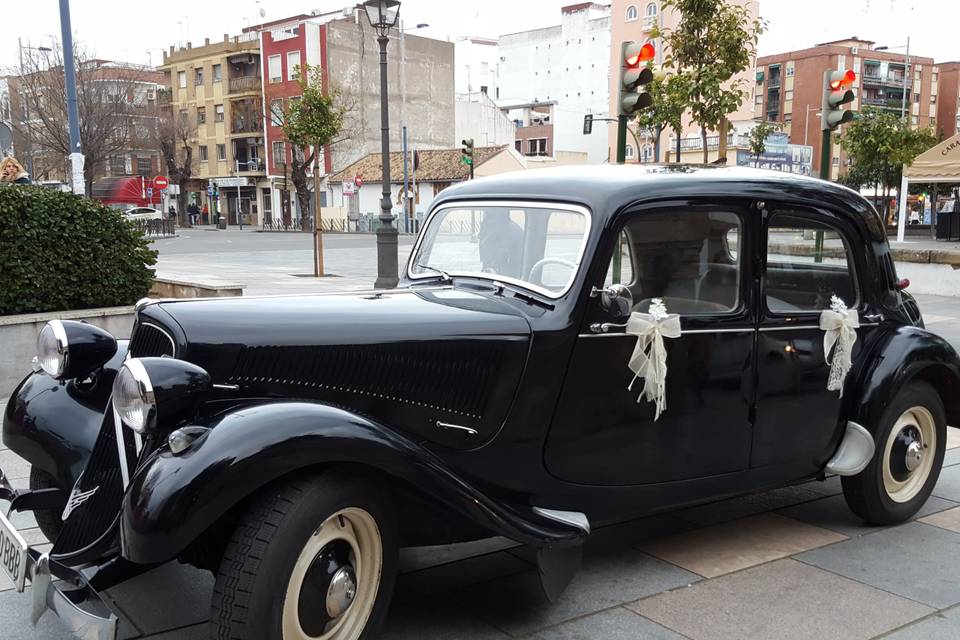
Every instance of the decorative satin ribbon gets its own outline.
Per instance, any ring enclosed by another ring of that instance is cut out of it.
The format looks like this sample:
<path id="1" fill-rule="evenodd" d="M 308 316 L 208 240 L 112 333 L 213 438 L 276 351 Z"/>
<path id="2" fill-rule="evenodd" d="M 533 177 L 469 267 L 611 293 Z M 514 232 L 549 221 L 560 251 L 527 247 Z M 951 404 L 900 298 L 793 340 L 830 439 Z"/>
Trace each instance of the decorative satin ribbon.
<path id="1" fill-rule="evenodd" d="M 644 378 L 644 387 L 637 401 L 645 399 L 656 404 L 655 422 L 666 408 L 666 400 L 665 387 L 667 371 L 667 356 L 663 337 L 676 338 L 681 337 L 681 328 L 679 314 L 666 314 L 661 303 L 657 310 L 652 303 L 651 309 L 654 313 L 648 314 L 633 312 L 628 320 L 625 333 L 637 336 L 637 341 L 628 365 L 634 376 L 627 388 L 631 390 L 637 378 Z"/>
<path id="2" fill-rule="evenodd" d="M 852 351 L 857 338 L 856 330 L 860 325 L 857 310 L 848 310 L 842 300 L 833 295 L 831 310 L 825 310 L 821 313 L 819 325 L 824 332 L 824 357 L 830 368 L 827 384 L 827 390 L 838 390 L 842 398 L 845 378 L 852 366 Z M 832 361 L 830 357 L 830 351 L 833 350 Z"/>

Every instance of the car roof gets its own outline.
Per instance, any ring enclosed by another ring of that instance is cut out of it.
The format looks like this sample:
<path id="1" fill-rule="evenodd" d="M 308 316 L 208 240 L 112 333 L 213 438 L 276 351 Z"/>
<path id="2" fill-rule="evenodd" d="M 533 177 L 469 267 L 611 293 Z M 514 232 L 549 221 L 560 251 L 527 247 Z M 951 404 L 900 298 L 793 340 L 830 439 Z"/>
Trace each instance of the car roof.
<path id="1" fill-rule="evenodd" d="M 576 203 L 588 207 L 601 224 L 606 222 L 625 206 L 645 200 L 710 196 L 771 200 L 786 199 L 798 204 L 829 206 L 831 210 L 850 218 L 866 229 L 875 240 L 886 236 L 879 216 L 867 200 L 856 192 L 839 184 L 790 173 L 754 168 L 683 164 L 628 164 L 624 165 L 575 165 L 518 171 L 462 182 L 443 190 L 435 201 L 433 206 L 458 200 L 493 199 L 529 199 Z"/>

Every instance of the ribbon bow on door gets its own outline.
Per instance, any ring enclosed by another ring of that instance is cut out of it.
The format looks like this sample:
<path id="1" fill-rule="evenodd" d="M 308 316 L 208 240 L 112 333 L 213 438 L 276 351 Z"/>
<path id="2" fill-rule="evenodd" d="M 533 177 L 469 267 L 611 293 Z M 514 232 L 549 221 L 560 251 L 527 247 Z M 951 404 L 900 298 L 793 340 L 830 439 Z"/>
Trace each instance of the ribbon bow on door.
<path id="1" fill-rule="evenodd" d="M 631 390 L 637 378 L 644 378 L 644 387 L 636 402 L 645 399 L 656 404 L 655 422 L 666 408 L 665 386 L 667 371 L 667 356 L 663 337 L 676 338 L 681 337 L 681 328 L 679 314 L 668 314 L 661 299 L 655 297 L 651 302 L 648 314 L 633 312 L 626 325 L 625 333 L 637 336 L 637 341 L 628 365 L 634 376 L 627 388 Z"/>
<path id="2" fill-rule="evenodd" d="M 827 390 L 838 390 L 842 398 L 845 378 L 852 366 L 852 351 L 857 338 L 856 330 L 860 325 L 857 310 L 848 310 L 843 300 L 834 295 L 831 299 L 831 309 L 822 311 L 820 318 L 819 325 L 824 332 L 824 357 L 830 368 L 827 384 Z M 832 362 L 829 356 L 833 348 Z"/>

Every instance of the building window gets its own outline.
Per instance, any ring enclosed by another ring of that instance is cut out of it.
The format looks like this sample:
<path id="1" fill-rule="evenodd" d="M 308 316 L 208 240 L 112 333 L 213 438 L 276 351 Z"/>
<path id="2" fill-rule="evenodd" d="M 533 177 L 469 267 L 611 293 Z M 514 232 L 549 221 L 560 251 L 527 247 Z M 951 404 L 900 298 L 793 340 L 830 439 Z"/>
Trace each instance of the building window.
<path id="1" fill-rule="evenodd" d="M 208 147 L 205 145 L 200 145 L 199 148 L 199 158 L 201 162 L 208 162 Z"/>
<path id="2" fill-rule="evenodd" d="M 225 144 L 216 144 L 217 160 L 220 161 L 226 161 L 226 149 Z"/>
<path id="3" fill-rule="evenodd" d="M 758 105 L 762 105 L 763 103 L 763 94 L 757 94 L 755 97 L 755 104 Z"/>
<path id="4" fill-rule="evenodd" d="M 645 15 L 647 18 L 656 17 L 658 10 L 656 3 L 652 2 L 646 5 L 645 11 Z"/>
<path id="5" fill-rule="evenodd" d="M 215 122 L 224 122 L 224 104 L 219 104 L 215 106 Z"/>
<path id="6" fill-rule="evenodd" d="M 912 124 L 914 125 L 918 125 L 919 123 L 919 118 L 917 115 L 913 115 L 911 119 Z"/>
<path id="7" fill-rule="evenodd" d="M 188 118 L 188 112 L 186 109 L 182 109 L 180 110 L 179 111 L 179 117 L 181 121 L 182 122 L 186 122 Z"/>
<path id="8" fill-rule="evenodd" d="M 221 64 L 214 64 L 212 67 L 212 83 L 220 83 L 222 79 L 222 68 Z"/>
<path id="9" fill-rule="evenodd" d="M 299 76 L 297 72 L 300 65 L 301 64 L 300 51 L 292 51 L 287 53 L 287 80 L 297 80 Z"/>
<path id="10" fill-rule="evenodd" d="M 204 77 L 203 68 L 195 68 L 195 86 L 202 86 L 204 83 Z"/>
<path id="11" fill-rule="evenodd" d="M 481 85 L 480 90 L 482 94 L 486 95 L 488 92 L 488 87 L 485 85 Z"/>
<path id="12" fill-rule="evenodd" d="M 626 11 L 626 21 L 629 22 L 636 21 L 638 18 L 638 8 L 634 5 L 629 5 Z"/>
<path id="13" fill-rule="evenodd" d="M 281 56 L 278 54 L 269 56 L 268 61 L 269 82 L 274 83 L 281 82 L 282 78 L 281 64 Z"/>
<path id="14" fill-rule="evenodd" d="M 197 107 L 197 124 L 205 124 L 206 122 L 205 107 Z"/>
<path id="15" fill-rule="evenodd" d="M 113 176 L 121 176 L 126 174 L 126 165 L 124 156 L 120 155 L 114 155 L 109 158 L 109 162 L 110 174 Z"/>
<path id="16" fill-rule="evenodd" d="M 178 85 L 180 89 L 185 89 L 187 85 L 187 79 L 185 71 L 178 71 Z"/>
<path id="17" fill-rule="evenodd" d="M 272 144 L 272 149 L 273 163 L 275 166 L 285 164 L 285 154 L 284 143 L 281 141 L 274 141 Z"/>
<path id="18" fill-rule="evenodd" d="M 136 174 L 141 176 L 148 177 L 154 175 L 153 164 L 151 158 L 147 157 L 146 158 L 138 157 L 136 160 Z"/>
<path id="19" fill-rule="evenodd" d="M 520 140 L 516 140 L 515 143 L 515 148 L 517 152 L 521 152 L 522 154 L 522 141 Z"/>
<path id="20" fill-rule="evenodd" d="M 631 160 L 634 156 L 634 149 L 632 145 L 628 144 L 626 145 L 625 146 L 625 157 Z"/>
<path id="21" fill-rule="evenodd" d="M 527 156 L 539 156 L 546 155 L 547 151 L 547 138 L 528 139 L 528 149 Z"/>
<path id="22" fill-rule="evenodd" d="M 283 125 L 283 99 L 273 99 L 270 103 L 270 117 L 271 125 L 279 127 Z"/>
<path id="23" fill-rule="evenodd" d="M 792 100 L 793 98 L 793 90 L 786 90 L 785 93 L 784 99 L 787 100 Z"/>
<path id="24" fill-rule="evenodd" d="M 786 77 L 793 77 L 795 73 L 795 67 L 793 66 L 787 66 L 786 69 Z"/>
<path id="25" fill-rule="evenodd" d="M 933 105 L 934 104 L 937 102 L 937 98 L 936 94 L 932 95 L 931 94 L 930 101 Z"/>

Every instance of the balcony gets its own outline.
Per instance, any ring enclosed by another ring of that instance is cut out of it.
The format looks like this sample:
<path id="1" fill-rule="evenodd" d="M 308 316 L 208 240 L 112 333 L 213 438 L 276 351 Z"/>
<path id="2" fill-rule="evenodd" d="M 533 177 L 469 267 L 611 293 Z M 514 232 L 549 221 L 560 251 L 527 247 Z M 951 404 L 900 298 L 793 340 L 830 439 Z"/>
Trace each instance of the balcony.
<path id="1" fill-rule="evenodd" d="M 902 99 L 898 97 L 894 98 L 862 97 L 861 101 L 863 105 L 900 111 L 902 107 Z M 910 104 L 908 100 L 907 104 L 907 108 L 909 108 Z"/>
<path id="2" fill-rule="evenodd" d="M 885 76 L 879 74 L 865 73 L 860 76 L 863 86 L 886 86 L 899 88 L 904 86 L 904 75 L 893 75 L 889 74 Z M 912 88 L 912 82 L 908 77 L 906 87 Z"/>
<path id="3" fill-rule="evenodd" d="M 230 78 L 228 83 L 229 87 L 228 89 L 231 94 L 235 93 L 260 92 L 261 84 L 261 78 L 257 75 L 251 75 L 247 76 L 240 76 Z"/>
<path id="4" fill-rule="evenodd" d="M 246 161 L 239 160 L 235 161 L 234 172 L 236 176 L 264 176 L 266 169 L 265 162 L 255 156 Z"/>
<path id="5" fill-rule="evenodd" d="M 260 99 L 247 98 L 246 99 L 234 100 L 230 102 L 231 120 L 231 127 L 230 131 L 231 135 L 257 134 L 262 134 L 263 125 Z"/>

